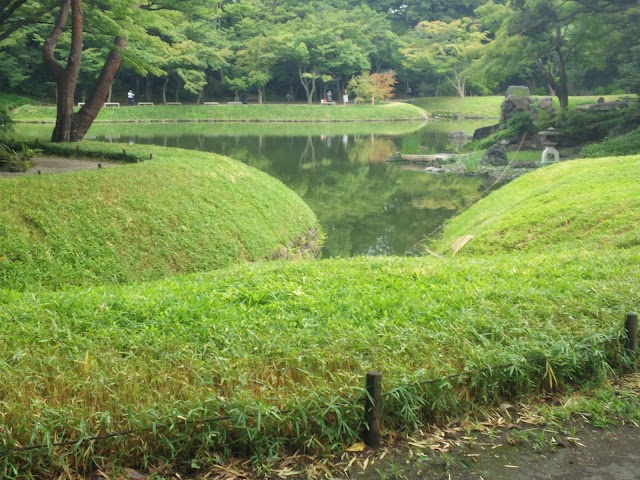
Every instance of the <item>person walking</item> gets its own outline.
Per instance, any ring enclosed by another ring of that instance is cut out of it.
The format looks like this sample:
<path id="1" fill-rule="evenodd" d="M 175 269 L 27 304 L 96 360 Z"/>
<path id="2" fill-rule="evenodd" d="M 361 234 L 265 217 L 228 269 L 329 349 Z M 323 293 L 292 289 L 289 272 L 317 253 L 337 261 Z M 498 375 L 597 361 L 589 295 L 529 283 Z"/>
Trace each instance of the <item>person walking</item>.
<path id="1" fill-rule="evenodd" d="M 129 107 L 134 105 L 134 101 L 135 95 L 132 90 L 129 90 L 127 94 L 128 102 Z"/>

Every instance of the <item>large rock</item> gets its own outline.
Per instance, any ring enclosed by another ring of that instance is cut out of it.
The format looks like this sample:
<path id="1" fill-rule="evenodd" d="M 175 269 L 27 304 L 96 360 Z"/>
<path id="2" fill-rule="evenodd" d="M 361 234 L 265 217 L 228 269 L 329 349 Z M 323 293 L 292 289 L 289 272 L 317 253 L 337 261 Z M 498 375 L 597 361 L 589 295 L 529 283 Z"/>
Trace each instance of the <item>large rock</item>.
<path id="1" fill-rule="evenodd" d="M 538 108 L 541 110 L 546 112 L 549 116 L 553 116 L 555 112 L 554 106 L 553 103 L 553 99 L 550 97 L 541 97 L 538 102 Z"/>
<path id="2" fill-rule="evenodd" d="M 486 165 L 499 166 L 508 165 L 508 159 L 506 150 L 500 145 L 495 144 L 488 148 L 483 157 L 480 164 Z"/>
<path id="3" fill-rule="evenodd" d="M 455 147 L 456 151 L 460 151 L 464 145 L 470 142 L 473 138 L 473 136 L 463 131 L 453 131 L 448 134 L 448 138 L 452 145 Z"/>
<path id="4" fill-rule="evenodd" d="M 503 102 L 501 108 L 501 124 L 506 125 L 510 118 L 519 113 L 525 112 L 531 115 L 532 119 L 536 119 L 536 110 L 533 101 L 530 97 L 518 97 L 514 95 L 508 95 Z"/>
<path id="5" fill-rule="evenodd" d="M 475 130 L 473 136 L 473 140 L 479 140 L 483 138 L 485 138 L 492 134 L 496 132 L 500 129 L 500 124 L 495 124 L 497 125 L 493 125 L 485 127 L 481 127 Z"/>

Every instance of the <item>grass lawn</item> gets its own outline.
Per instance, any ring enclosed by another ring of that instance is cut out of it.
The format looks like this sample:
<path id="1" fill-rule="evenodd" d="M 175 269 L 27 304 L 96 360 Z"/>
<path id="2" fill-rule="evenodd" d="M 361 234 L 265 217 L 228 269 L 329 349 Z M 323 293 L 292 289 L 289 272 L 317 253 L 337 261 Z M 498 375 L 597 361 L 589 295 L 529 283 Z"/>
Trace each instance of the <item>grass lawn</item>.
<path id="1" fill-rule="evenodd" d="M 117 159 L 122 158 L 124 149 L 130 162 L 114 168 L 89 170 L 59 175 L 38 175 L 0 179 L 0 288 L 31 289 L 39 287 L 59 289 L 71 285 L 95 285 L 155 279 L 177 274 L 221 268 L 237 262 L 267 258 L 285 248 L 316 226 L 315 216 L 299 197 L 276 179 L 243 164 L 215 154 L 142 145 L 83 142 L 75 144 L 39 144 L 51 154 L 88 156 Z"/>
<path id="2" fill-rule="evenodd" d="M 189 461 L 201 468 L 229 455 L 251 456 L 261 466 L 283 451 L 336 451 L 357 440 L 362 427 L 363 373 L 374 368 L 384 374 L 384 429 L 405 432 L 432 421 L 446 422 L 451 415 L 531 392 L 605 377 L 616 348 L 624 313 L 636 307 L 640 296 L 638 221 L 640 214 L 636 185 L 640 174 L 640 156 L 568 162 L 544 168 L 510 183 L 449 223 L 439 244 L 445 257 L 389 258 L 259 263 L 205 273 L 117 287 L 92 286 L 55 292 L 0 290 L 0 346 L 5 355 L 0 367 L 4 381 L 0 388 L 0 437 L 8 449 L 3 474 L 27 467 L 35 476 L 119 465 L 146 468 Z M 125 431 L 134 433 L 80 444 L 77 438 Z M 470 235 L 457 255 L 449 254 L 451 243 Z M 43 449 L 21 450 L 12 447 L 45 444 Z M 14 190 L 13 200 L 29 189 Z M 69 440 L 69 445 L 45 446 Z"/>
<path id="3" fill-rule="evenodd" d="M 479 96 L 477 97 L 424 97 L 416 99 L 416 105 L 423 109 L 431 116 L 448 117 L 463 117 L 470 118 L 479 117 L 500 119 L 500 113 L 501 105 L 504 100 L 504 96 Z M 595 104 L 600 96 L 571 96 L 569 99 L 569 107 L 572 108 L 581 104 Z M 608 95 L 604 97 L 606 101 L 613 101 L 618 100 L 624 96 L 619 95 Z M 556 97 L 552 97 L 556 108 L 560 108 Z"/>
<path id="4" fill-rule="evenodd" d="M 213 122 L 219 121 L 250 122 L 331 122 L 394 121 L 403 120 L 422 121 L 424 113 L 420 108 L 410 104 L 397 102 L 374 105 L 339 105 L 329 106 L 300 104 L 288 105 L 271 105 L 273 104 L 238 106 L 234 105 L 200 106 L 162 106 L 164 105 L 125 107 L 116 108 L 110 107 L 101 109 L 95 122 L 149 122 L 194 121 Z M 52 106 L 43 106 L 25 105 L 10 112 L 15 122 L 55 122 L 56 107 Z"/>

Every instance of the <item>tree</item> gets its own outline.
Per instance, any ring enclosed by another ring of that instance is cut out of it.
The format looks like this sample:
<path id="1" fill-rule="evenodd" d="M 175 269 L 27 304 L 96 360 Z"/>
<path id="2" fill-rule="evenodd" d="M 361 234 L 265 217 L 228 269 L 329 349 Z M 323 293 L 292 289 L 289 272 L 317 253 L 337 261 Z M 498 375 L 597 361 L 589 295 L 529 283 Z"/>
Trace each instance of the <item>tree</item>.
<path id="1" fill-rule="evenodd" d="M 352 25 L 341 20 L 340 12 L 330 9 L 307 15 L 303 20 L 297 19 L 289 22 L 283 26 L 284 32 L 282 36 L 280 58 L 295 65 L 301 84 L 305 91 L 308 103 L 312 103 L 317 86 L 319 81 L 325 83 L 337 78 L 342 78 L 344 82 L 353 75 L 364 70 L 369 70 L 370 62 L 366 52 L 363 47 L 354 37 Z M 327 18 L 332 18 L 332 22 L 327 22 Z"/>
<path id="2" fill-rule="evenodd" d="M 486 40 L 486 34 L 480 31 L 477 24 L 470 18 L 463 18 L 447 23 L 440 21 L 424 21 L 419 23 L 411 34 L 406 37 L 407 45 L 401 49 L 404 59 L 404 64 L 407 69 L 415 71 L 422 71 L 431 70 L 438 76 L 445 78 L 454 88 L 460 97 L 465 97 L 467 78 L 464 73 L 465 68 L 470 64 L 475 54 Z"/>
<path id="3" fill-rule="evenodd" d="M 417 24 L 422 21 L 433 21 L 437 20 L 447 22 L 464 17 L 469 17 L 473 15 L 474 9 L 483 4 L 485 0 L 431 0 L 427 1 L 413 0 L 368 0 L 368 5 L 372 8 L 380 12 L 388 13 L 389 16 L 396 25 L 396 30 L 403 33 Z"/>
<path id="4" fill-rule="evenodd" d="M 571 63 L 604 68 L 609 48 L 616 44 L 618 17 L 626 10 L 637 4 L 637 0 L 516 0 L 503 7 L 490 2 L 483 8 L 495 32 L 495 39 L 489 47 L 484 49 L 479 64 L 472 73 L 476 75 L 483 71 L 485 78 L 498 77 L 499 73 L 492 67 L 496 64 L 504 66 L 508 63 L 512 71 L 517 64 L 536 67 L 543 77 L 549 88 L 558 99 L 562 108 L 568 107 L 569 85 L 568 67 Z M 494 13 L 499 9 L 502 14 L 498 19 Z"/>
<path id="5" fill-rule="evenodd" d="M 256 88 L 258 91 L 258 103 L 263 104 L 264 89 L 271 78 L 271 69 L 276 61 L 277 57 L 275 52 L 278 47 L 277 39 L 263 35 L 259 35 L 247 40 L 242 48 L 236 53 L 236 67 L 238 71 L 246 80 L 246 84 L 247 88 Z"/>
<path id="6" fill-rule="evenodd" d="M 624 23 L 620 24 L 621 35 L 624 40 L 618 50 L 619 53 L 617 57 L 619 73 L 621 78 L 619 83 L 629 92 L 640 93 L 640 42 L 635 34 L 640 17 L 640 5 L 629 10 L 624 16 Z"/>
<path id="7" fill-rule="evenodd" d="M 378 73 L 370 74 L 366 72 L 351 79 L 348 85 L 349 90 L 358 97 L 364 99 L 374 98 L 384 100 L 391 98 L 394 92 L 394 86 L 396 83 L 396 77 L 394 72 Z"/>
<path id="8" fill-rule="evenodd" d="M 85 104 L 78 113 L 74 113 L 74 102 L 82 55 L 82 42 L 84 21 L 82 9 L 82 0 L 61 0 L 59 10 L 54 27 L 44 44 L 43 55 L 44 62 L 56 83 L 57 89 L 57 110 L 56 123 L 52 136 L 52 141 L 57 142 L 82 140 L 98 113 L 108 93 L 109 87 L 120 65 L 121 60 L 120 51 L 126 47 L 126 41 L 120 37 L 115 38 L 114 43 L 96 83 Z M 55 57 L 55 49 L 67 22 L 71 13 L 71 43 L 66 65 L 62 66 Z"/>

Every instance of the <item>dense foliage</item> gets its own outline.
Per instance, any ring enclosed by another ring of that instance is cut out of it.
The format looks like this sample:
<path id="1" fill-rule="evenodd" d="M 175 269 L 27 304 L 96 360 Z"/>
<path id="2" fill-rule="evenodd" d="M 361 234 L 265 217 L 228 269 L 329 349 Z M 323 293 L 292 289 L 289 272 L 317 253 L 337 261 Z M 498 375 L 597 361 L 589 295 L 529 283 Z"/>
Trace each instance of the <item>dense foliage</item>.
<path id="1" fill-rule="evenodd" d="M 75 101 L 85 101 L 101 71 L 115 36 L 127 40 L 121 67 L 109 97 L 124 102 L 127 90 L 134 89 L 137 101 L 181 101 L 198 102 L 232 98 L 243 90 L 262 99 L 284 101 L 287 95 L 299 101 L 318 101 L 330 90 L 339 97 L 350 79 L 364 73 L 397 72 L 396 95 L 418 94 L 427 95 L 501 92 L 510 83 L 528 84 L 539 93 L 552 90 L 563 102 L 567 95 L 581 92 L 610 93 L 618 89 L 637 91 L 636 50 L 640 48 L 633 34 L 639 12 L 635 1 L 589 2 L 548 0 L 498 1 L 457 0 L 453 2 L 430 1 L 421 6 L 373 0 L 363 4 L 354 0 L 275 3 L 254 0 L 239 3 L 192 0 L 184 2 L 132 2 L 128 0 L 84 1 L 84 29 L 92 33 L 85 38 Z M 54 82 L 42 63 L 42 48 L 62 2 L 52 0 L 14 0 L 0 5 L 0 46 L 0 89 L 45 98 L 54 97 Z M 64 58 L 72 40 L 70 32 L 63 32 L 56 50 L 57 58 Z"/>

